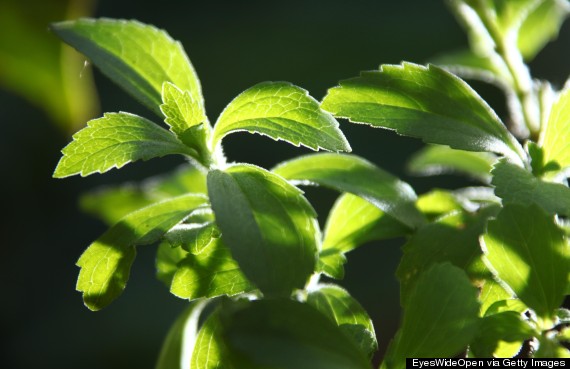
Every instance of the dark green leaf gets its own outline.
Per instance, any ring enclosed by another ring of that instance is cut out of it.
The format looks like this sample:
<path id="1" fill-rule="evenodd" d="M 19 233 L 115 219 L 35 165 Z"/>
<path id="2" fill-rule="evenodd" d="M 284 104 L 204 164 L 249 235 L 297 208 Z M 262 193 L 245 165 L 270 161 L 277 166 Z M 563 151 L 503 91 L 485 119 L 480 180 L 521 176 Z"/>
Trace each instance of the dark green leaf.
<path id="1" fill-rule="evenodd" d="M 260 300 L 247 303 L 242 307 L 235 307 L 222 312 L 223 335 L 233 358 L 238 360 L 240 368 L 289 369 L 369 369 L 370 365 L 364 354 L 360 350 L 331 320 L 311 306 L 290 300 Z"/>
<path id="2" fill-rule="evenodd" d="M 188 253 L 188 252 L 179 247 L 173 248 L 168 241 L 164 241 L 159 244 L 155 262 L 156 270 L 156 274 L 157 278 L 170 288 L 175 274 L 178 269 L 178 263 L 184 259 Z"/>
<path id="3" fill-rule="evenodd" d="M 188 253 L 185 258 L 178 263 L 178 267 L 172 281 L 171 291 L 174 295 L 191 300 L 202 297 L 207 297 L 209 298 L 222 295 L 234 295 L 254 289 L 249 282 L 243 275 L 238 265 L 232 258 L 230 252 L 220 239 L 213 239 L 210 245 L 198 255 Z"/>
<path id="4" fill-rule="evenodd" d="M 371 358 L 374 352 L 378 349 L 378 345 L 372 321 L 364 309 L 347 291 L 340 287 L 335 285 L 318 285 L 315 289 L 311 290 L 307 297 L 307 303 L 316 308 L 335 323 L 348 337 L 352 339 L 357 346 L 360 347 L 364 354 Z"/>
<path id="5" fill-rule="evenodd" d="M 417 175 L 426 175 L 451 174 L 455 173 L 462 174 L 485 183 L 489 183 L 491 178 L 490 174 L 492 166 L 496 159 L 495 155 L 488 153 L 480 152 L 472 152 L 452 149 L 447 146 L 437 146 L 433 145 L 425 148 L 414 155 L 408 163 L 408 170 Z"/>
<path id="6" fill-rule="evenodd" d="M 126 164 L 138 160 L 146 160 L 171 154 L 181 154 L 185 155 L 192 154 L 189 148 L 184 145 L 172 134 L 147 119 L 128 113 L 106 113 L 103 118 L 88 121 L 88 126 L 72 136 L 74 140 L 62 150 L 63 156 L 59 162 L 53 176 L 58 179 L 77 174 L 85 176 L 95 173 L 103 173 L 113 168 L 120 168 Z"/>
<path id="7" fill-rule="evenodd" d="M 569 350 L 558 342 L 555 338 L 540 336 L 539 339 L 539 347 L 535 354 L 534 358 L 538 359 L 545 358 L 543 359 L 564 358 L 570 358 L 570 350 Z"/>
<path id="8" fill-rule="evenodd" d="M 451 357 L 461 352 L 471 341 L 477 332 L 479 321 L 478 317 L 479 307 L 476 288 L 472 286 L 464 271 L 448 263 L 434 265 L 420 276 L 404 307 L 404 313 L 402 325 L 396 337 L 389 347 L 386 357 L 386 364 L 389 369 L 399 369 L 405 367 L 405 358 L 436 358 Z"/>
<path id="9" fill-rule="evenodd" d="M 209 173 L 207 179 L 210 198 L 218 226 L 222 233 L 222 238 L 247 278 L 268 295 L 289 295 L 294 288 L 303 288 L 309 277 L 314 272 L 320 235 L 315 212 L 303 195 L 301 191 L 277 175 L 251 165 L 234 165 L 224 171 L 214 170 Z"/>
<path id="10" fill-rule="evenodd" d="M 338 127 L 338 122 L 328 113 L 320 109 L 319 104 L 316 100 L 309 96 L 307 91 L 303 89 L 286 82 L 265 82 L 256 85 L 245 91 L 233 100 L 221 114 L 214 128 L 212 148 L 216 146 L 223 137 L 230 133 L 238 131 L 245 131 L 262 134 L 277 140 L 283 140 L 297 146 L 302 145 L 314 150 L 323 149 L 330 151 L 351 151 L 350 147 L 346 139 Z"/>
<path id="11" fill-rule="evenodd" d="M 204 308 L 208 303 L 205 301 L 196 301 L 189 306 L 177 319 L 171 327 L 163 344 L 161 350 L 155 369 L 187 369 L 191 368 L 185 363 L 189 363 L 197 340 L 198 332 L 198 320 Z"/>
<path id="12" fill-rule="evenodd" d="M 67 21 L 53 24 L 52 29 L 61 39 L 85 55 L 109 78 L 158 115 L 162 116 L 160 109 L 162 86 L 164 82 L 171 82 L 184 91 L 188 91 L 203 113 L 203 100 L 200 83 L 193 68 L 180 43 L 172 39 L 166 32 L 145 24 L 135 21 L 104 19 L 81 19 L 76 21 Z"/>
<path id="13" fill-rule="evenodd" d="M 167 231 L 186 217 L 194 209 L 206 203 L 207 199 L 201 195 L 189 194 L 163 201 L 141 209 L 124 217 L 88 247 L 76 264 L 81 268 L 77 283 L 77 290 L 83 293 L 83 298 L 86 306 L 92 310 L 99 310 L 106 306 L 121 294 L 129 277 L 130 268 L 136 254 L 135 246 L 154 243 Z"/>
<path id="14" fill-rule="evenodd" d="M 323 101 L 323 109 L 328 110 L 338 117 L 347 118 L 356 123 L 364 123 L 379 127 L 395 130 L 400 134 L 420 138 L 427 143 L 447 145 L 457 149 L 472 151 L 487 151 L 501 154 L 522 165 L 525 154 L 521 146 L 509 132 L 492 109 L 464 81 L 440 68 L 430 65 L 426 67 L 414 64 L 405 63 L 401 65 L 383 65 L 380 71 L 361 72 L 360 77 L 342 81 L 339 86 L 330 90 Z"/>
<path id="15" fill-rule="evenodd" d="M 314 183 L 332 188 L 342 192 L 348 192 L 360 196 L 405 225 L 413 228 L 417 227 L 425 222 L 424 218 L 414 205 L 416 195 L 411 186 L 388 173 L 362 158 L 353 155 L 333 154 L 313 154 L 290 160 L 279 165 L 272 171 L 290 180 L 296 181 L 302 184 L 307 183 Z"/>
<path id="16" fill-rule="evenodd" d="M 570 216 L 570 188 L 560 184 L 545 182 L 535 177 L 529 172 L 519 167 L 502 160 L 496 164 L 492 172 L 493 175 L 492 184 L 495 188 L 495 194 L 502 199 L 504 203 L 512 203 L 525 204 L 534 203 L 540 206 L 549 213 Z"/>
<path id="17" fill-rule="evenodd" d="M 570 250 L 564 234 L 556 225 L 552 216 L 548 215 L 540 208 L 535 205 L 529 207 L 515 204 L 508 204 L 500 212 L 495 220 L 489 222 L 486 233 L 482 238 L 487 264 L 494 274 L 510 287 L 520 300 L 535 311 L 539 317 L 549 319 L 553 318 L 554 310 L 560 306 L 564 297 L 570 271 Z"/>

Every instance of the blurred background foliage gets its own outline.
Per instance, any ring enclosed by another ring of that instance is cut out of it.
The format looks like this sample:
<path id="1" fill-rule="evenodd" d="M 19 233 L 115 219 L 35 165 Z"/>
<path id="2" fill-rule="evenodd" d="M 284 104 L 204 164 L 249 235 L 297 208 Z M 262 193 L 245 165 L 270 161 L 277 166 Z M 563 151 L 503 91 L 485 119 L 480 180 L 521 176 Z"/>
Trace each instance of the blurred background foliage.
<path id="1" fill-rule="evenodd" d="M 81 253 L 106 227 L 77 208 L 80 194 L 101 186 L 140 179 L 171 170 L 182 162 L 179 158 L 165 158 L 129 165 L 125 169 L 87 178 L 51 179 L 51 174 L 70 135 L 103 112 L 126 111 L 153 118 L 150 114 L 48 31 L 49 22 L 86 16 L 132 18 L 161 27 L 182 42 L 200 77 L 211 122 L 215 120 L 226 104 L 242 90 L 264 80 L 286 80 L 308 89 L 317 100 L 341 79 L 356 76 L 359 71 L 377 68 L 379 64 L 406 61 L 423 63 L 443 53 L 465 48 L 468 40 L 442 1 L 405 0 L 401 1 L 351 0 L 232 1 L 228 0 L 193 1 L 59 0 L 0 0 L 0 151 L 4 221 L 0 222 L 3 246 L 0 313 L 3 330 L 3 368 L 153 368 L 163 337 L 186 302 L 171 295 L 154 276 L 154 247 L 141 247 L 129 284 L 123 296 L 110 307 L 98 313 L 87 311 L 74 287 L 78 270 L 74 264 Z M 343 284 L 364 305 L 374 320 L 382 352 L 399 324 L 398 286 L 394 274 L 400 255 L 401 240 L 371 244 L 350 253 Z M 448 175 L 435 178 L 409 177 L 404 170 L 406 159 L 421 146 L 420 142 L 387 132 L 341 122 L 341 126 L 356 153 L 410 182 L 419 194 L 433 187 L 453 188 L 470 183 Z M 308 151 L 256 135 L 240 134 L 228 137 L 225 150 L 230 160 L 250 162 L 266 167 Z M 567 78 L 570 61 L 570 26 L 567 22 L 556 41 L 548 45 L 531 63 L 533 75 L 561 86 Z M 314 204 L 323 223 L 336 194 L 325 189 L 306 188 L 307 195 Z M 505 115 L 505 102 L 499 90 L 476 81 L 471 83 L 501 115 Z"/>

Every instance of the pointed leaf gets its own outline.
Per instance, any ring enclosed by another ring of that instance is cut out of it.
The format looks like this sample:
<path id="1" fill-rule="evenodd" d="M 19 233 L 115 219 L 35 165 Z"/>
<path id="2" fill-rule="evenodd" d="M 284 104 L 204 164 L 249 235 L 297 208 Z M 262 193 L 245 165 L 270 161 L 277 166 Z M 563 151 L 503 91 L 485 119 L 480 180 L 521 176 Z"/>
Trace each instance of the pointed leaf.
<path id="1" fill-rule="evenodd" d="M 222 336 L 222 327 L 219 316 L 219 308 L 209 316 L 200 329 L 192 354 L 190 368 L 193 369 L 233 369 L 237 368 L 230 362 Z"/>
<path id="2" fill-rule="evenodd" d="M 224 243 L 228 245 L 234 258 L 247 278 L 268 295 L 289 295 L 294 288 L 303 288 L 309 277 L 314 271 L 320 234 L 315 212 L 299 190 L 280 177 L 261 168 L 250 165 L 233 165 L 225 171 L 213 170 L 208 175 L 208 189 L 217 224 L 221 231 Z"/>
<path id="3" fill-rule="evenodd" d="M 526 156 L 515 138 L 511 135 L 495 113 L 475 91 L 459 78 L 444 70 L 433 65 L 423 66 L 404 62 L 402 65 L 383 65 L 379 71 L 362 72 L 359 77 L 340 82 L 340 86 L 330 89 L 322 104 L 323 109 L 331 112 L 337 117 L 347 118 L 354 122 L 395 130 L 400 134 L 420 138 L 425 142 L 451 146 L 452 148 L 470 151 L 487 151 L 501 154 L 522 165 L 522 158 Z"/>
<path id="4" fill-rule="evenodd" d="M 559 169 L 567 169 L 570 165 L 570 85 L 560 93 L 557 100 L 552 107 L 546 126 L 542 129 L 541 144 L 543 151 L 543 166 L 554 166 Z"/>
<path id="5" fill-rule="evenodd" d="M 340 280 L 344 278 L 344 264 L 348 261 L 344 253 L 334 248 L 328 248 L 323 250 L 319 253 L 319 257 L 317 265 L 317 272 L 323 273 L 329 277 L 335 279 Z"/>
<path id="6" fill-rule="evenodd" d="M 487 264 L 494 274 L 508 286 L 528 307 L 533 309 L 540 317 L 550 319 L 554 315 L 554 310 L 562 304 L 570 271 L 570 251 L 564 233 L 556 225 L 552 216 L 547 215 L 543 210 L 535 205 L 529 207 L 515 204 L 508 204 L 501 211 L 495 220 L 489 222 L 486 233 L 482 238 L 482 244 L 485 253 Z"/>
<path id="7" fill-rule="evenodd" d="M 165 82 L 162 87 L 162 104 L 160 108 L 165 117 L 165 121 L 170 127 L 173 132 L 180 136 L 188 129 L 207 121 L 207 118 L 202 108 L 200 101 L 195 101 L 191 93 L 187 90 L 183 91 L 173 84 L 169 82 Z"/>
<path id="8" fill-rule="evenodd" d="M 58 179 L 77 174 L 85 176 L 95 173 L 103 173 L 113 168 L 120 168 L 126 164 L 138 160 L 146 160 L 171 154 L 179 154 L 188 155 L 192 152 L 170 133 L 147 119 L 128 113 L 106 113 L 103 118 L 88 121 L 88 126 L 72 136 L 74 140 L 62 150 L 63 156 L 59 162 L 53 176 Z"/>
<path id="9" fill-rule="evenodd" d="M 328 318 L 311 306 L 292 300 L 279 300 L 274 299 L 252 301 L 240 308 L 236 307 L 222 314 L 223 335 L 233 358 L 237 358 L 240 368 L 295 369 L 370 369 L 369 361 L 356 345 Z"/>
<path id="10" fill-rule="evenodd" d="M 178 269 L 178 263 L 182 261 L 186 256 L 189 253 L 180 247 L 172 247 L 168 241 L 164 241 L 160 243 L 157 251 L 155 263 L 156 271 L 156 277 L 161 281 L 170 289 L 174 276 Z"/>
<path id="11" fill-rule="evenodd" d="M 345 193 L 338 198 L 330 212 L 327 221 L 324 232 L 323 251 L 330 249 L 336 249 L 342 252 L 347 252 L 369 241 L 386 239 L 404 236 L 412 230 L 367 201 L 357 196 L 347 193 Z"/>
<path id="12" fill-rule="evenodd" d="M 164 82 L 168 81 L 173 83 L 180 88 L 190 93 L 194 101 L 200 105 L 200 110 L 204 110 L 200 83 L 193 68 L 180 43 L 174 40 L 164 31 L 136 21 L 104 19 L 82 19 L 75 21 L 67 21 L 53 24 L 51 28 L 61 39 L 85 55 L 107 76 L 134 97 L 158 115 L 162 116 L 160 109 L 162 86 Z"/>
<path id="13" fill-rule="evenodd" d="M 81 269 L 77 283 L 77 290 L 83 293 L 83 298 L 87 307 L 92 310 L 99 310 L 106 306 L 122 293 L 128 279 L 131 265 L 136 255 L 135 246 L 154 243 L 167 231 L 183 219 L 194 209 L 206 203 L 207 199 L 201 195 L 189 194 L 163 201 L 139 210 L 124 217 L 97 240 L 91 244 L 76 263 Z"/>
<path id="14" fill-rule="evenodd" d="M 208 301 L 196 301 L 189 306 L 177 319 L 171 327 L 163 344 L 161 350 L 155 369 L 190 369 L 190 359 L 197 340 L 198 332 L 198 321 L 203 310 Z"/>
<path id="15" fill-rule="evenodd" d="M 207 222 L 205 223 L 187 223 L 179 225 L 173 228 L 165 234 L 165 237 L 173 247 L 180 247 L 194 254 L 200 254 L 205 248 L 209 246 L 211 242 L 220 237 L 220 233 L 216 226 L 213 222 Z"/>
<path id="16" fill-rule="evenodd" d="M 492 184 L 495 188 L 495 194 L 502 199 L 504 203 L 512 203 L 525 204 L 534 203 L 540 206 L 549 213 L 570 216 L 570 189 L 563 185 L 556 183 L 551 183 L 543 181 L 535 177 L 529 172 L 517 166 L 511 164 L 504 161 L 500 161 L 495 166 L 492 172 L 493 175 Z"/>
<path id="17" fill-rule="evenodd" d="M 433 146 L 428 146 L 417 153 L 412 157 L 408 164 L 408 170 L 414 174 L 431 176 L 441 174 L 462 174 L 485 183 L 489 183 L 491 178 L 490 174 L 492 166 L 496 159 L 495 155 L 489 153 L 479 152 L 472 152 L 452 149 L 447 146 Z"/>
<path id="18" fill-rule="evenodd" d="M 183 165 L 173 172 L 168 174 L 149 178 L 139 184 L 128 183 L 123 185 L 100 188 L 81 196 L 80 205 L 82 210 L 95 216 L 111 225 L 115 223 L 127 214 L 146 206 L 173 197 L 189 193 L 199 193 L 206 194 L 206 175 L 191 165 Z"/>
<path id="19" fill-rule="evenodd" d="M 289 180 L 297 181 L 301 184 L 306 183 L 314 183 L 335 189 L 342 192 L 348 192 L 360 196 L 405 225 L 414 228 L 424 223 L 424 218 L 414 205 L 416 195 L 411 186 L 388 173 L 362 158 L 353 155 L 335 154 L 310 154 L 283 163 L 274 168 L 273 172 L 280 175 Z"/>
<path id="20" fill-rule="evenodd" d="M 235 260 L 231 256 L 229 249 L 218 239 L 214 239 L 208 248 L 201 253 L 197 255 L 191 253 L 187 254 L 185 258 L 179 262 L 177 270 L 172 281 L 171 291 L 174 295 L 191 300 L 202 297 L 209 298 L 222 295 L 233 295 L 252 290 L 252 286 L 244 276 Z"/>
<path id="21" fill-rule="evenodd" d="M 314 307 L 326 316 L 332 321 L 359 347 L 367 357 L 371 359 L 374 352 L 378 349 L 378 345 L 372 321 L 364 309 L 347 291 L 340 287 L 335 285 L 327 285 L 321 284 L 316 289 L 311 291 L 307 297 L 307 304 Z"/>
<path id="22" fill-rule="evenodd" d="M 234 99 L 225 109 L 220 116 L 214 128 L 212 148 L 216 146 L 223 137 L 230 133 L 238 131 L 245 131 L 262 134 L 277 140 L 283 140 L 297 146 L 302 145 L 314 150 L 323 149 L 330 151 L 351 151 L 350 147 L 346 139 L 338 127 L 338 122 L 328 113 L 320 109 L 318 102 L 308 95 L 308 91 L 286 82 L 265 82 L 256 85 L 245 91 Z"/>
<path id="23" fill-rule="evenodd" d="M 395 340 L 391 344 L 388 350 L 386 361 L 387 367 L 391 369 L 405 368 L 405 358 L 440 358 L 453 356 L 465 349 L 477 332 L 479 307 L 476 288 L 472 286 L 466 274 L 460 269 L 448 263 L 434 265 L 420 276 L 404 308 L 403 322 Z"/>

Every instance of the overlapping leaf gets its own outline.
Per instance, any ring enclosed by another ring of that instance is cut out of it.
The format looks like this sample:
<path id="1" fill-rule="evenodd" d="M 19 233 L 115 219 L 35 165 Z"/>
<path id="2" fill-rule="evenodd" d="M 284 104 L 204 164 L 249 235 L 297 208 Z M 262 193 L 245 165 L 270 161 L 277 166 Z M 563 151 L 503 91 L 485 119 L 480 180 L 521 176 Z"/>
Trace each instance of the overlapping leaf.
<path id="1" fill-rule="evenodd" d="M 306 182 L 313 183 L 333 188 L 342 192 L 348 192 L 359 196 L 373 204 L 386 213 L 405 225 L 414 228 L 424 223 L 424 218 L 414 205 L 416 195 L 411 186 L 381 169 L 364 159 L 353 155 L 333 154 L 313 154 L 300 157 L 283 163 L 274 168 L 274 172 L 288 179 L 302 183 Z"/>
<path id="2" fill-rule="evenodd" d="M 432 65 L 424 66 L 408 63 L 401 65 L 383 65 L 379 71 L 362 72 L 360 76 L 349 80 L 341 81 L 340 86 L 330 89 L 322 104 L 323 108 L 338 117 L 347 118 L 356 123 L 365 123 L 373 126 L 395 130 L 400 134 L 419 138 L 428 143 L 447 145 L 457 149 L 472 151 L 489 151 L 503 155 L 520 164 L 525 155 L 517 141 L 508 131 L 494 112 L 481 97 L 462 80 L 448 72 Z"/>
<path id="3" fill-rule="evenodd" d="M 189 92 L 193 100 L 199 104 L 199 109 L 203 112 L 203 100 L 199 81 L 193 68 L 180 43 L 172 39 L 167 33 L 152 26 L 143 24 L 137 21 L 104 19 L 82 19 L 74 21 L 67 21 L 53 24 L 52 29 L 61 39 L 84 54 L 109 78 L 158 115 L 162 116 L 160 109 L 162 86 L 165 81 L 172 82 L 181 89 Z"/>
<path id="4" fill-rule="evenodd" d="M 543 152 L 543 164 L 546 166 L 553 165 L 560 169 L 565 169 L 570 167 L 570 86 L 561 92 L 557 100 L 552 107 L 546 126 L 542 133 L 541 140 L 541 144 Z"/>
<path id="5" fill-rule="evenodd" d="M 62 150 L 63 155 L 54 173 L 54 177 L 61 178 L 78 174 L 85 176 L 95 173 L 102 173 L 114 168 L 120 168 L 126 164 L 138 160 L 146 160 L 171 154 L 181 154 L 185 155 L 192 154 L 191 150 L 183 144 L 170 133 L 147 119 L 128 113 L 106 113 L 103 118 L 88 121 L 88 126 L 77 133 L 73 137 L 73 141 Z"/>
<path id="6" fill-rule="evenodd" d="M 289 295 L 294 288 L 303 288 L 309 277 L 314 271 L 320 234 L 314 210 L 299 190 L 280 177 L 258 167 L 243 164 L 229 167 L 226 171 L 214 170 L 209 173 L 207 178 L 209 194 L 216 221 L 222 233 L 222 238 L 247 278 L 268 295 Z"/>
<path id="7" fill-rule="evenodd" d="M 190 367 L 192 369 L 237 369 L 231 362 L 227 354 L 227 350 L 225 346 L 221 332 L 222 327 L 219 316 L 219 309 L 211 314 L 201 327 L 196 340 L 193 350 Z"/>
<path id="8" fill-rule="evenodd" d="M 328 113 L 320 109 L 318 102 L 308 95 L 306 90 L 285 82 L 265 82 L 256 85 L 245 91 L 234 99 L 221 114 L 215 126 L 213 136 L 213 148 L 227 134 L 238 131 L 245 131 L 262 134 L 277 140 L 283 140 L 297 146 L 302 145 L 314 150 L 323 149 L 330 151 L 351 151 L 350 147 L 345 137 L 338 127 L 338 122 Z"/>
<path id="9" fill-rule="evenodd" d="M 121 294 L 128 280 L 131 266 L 136 254 L 135 246 L 154 243 L 168 230 L 183 219 L 194 209 L 206 203 L 206 198 L 201 195 L 189 194 L 163 201 L 149 206 L 130 214 L 123 218 L 88 247 L 76 264 L 81 267 L 77 283 L 77 290 L 83 292 L 83 298 L 87 307 L 92 310 L 99 310 L 106 306 Z"/>

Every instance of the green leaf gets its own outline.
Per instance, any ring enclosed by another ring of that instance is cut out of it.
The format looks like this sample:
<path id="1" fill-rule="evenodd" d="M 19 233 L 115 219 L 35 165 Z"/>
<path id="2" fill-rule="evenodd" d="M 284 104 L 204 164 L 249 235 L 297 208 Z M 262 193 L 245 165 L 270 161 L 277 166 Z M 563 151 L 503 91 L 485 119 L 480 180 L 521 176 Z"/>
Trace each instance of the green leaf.
<path id="1" fill-rule="evenodd" d="M 540 206 L 549 213 L 570 216 L 570 188 L 560 184 L 545 182 L 535 177 L 529 172 L 519 167 L 501 160 L 494 166 L 492 184 L 495 188 L 495 194 L 502 199 L 504 203 L 512 203 L 525 204 L 534 203 Z"/>
<path id="2" fill-rule="evenodd" d="M 94 242 L 90 246 L 82 255 L 76 264 L 81 268 L 77 283 L 77 290 L 82 292 L 85 305 L 90 309 L 95 311 L 104 308 L 122 293 L 128 279 L 131 266 L 136 254 L 135 246 L 154 243 L 160 239 L 164 233 L 182 220 L 194 209 L 206 203 L 207 199 L 203 195 L 189 194 L 160 202 L 139 210 L 124 217 Z"/>
<path id="3" fill-rule="evenodd" d="M 227 349 L 225 346 L 222 335 L 222 327 L 219 316 L 219 308 L 209 316 L 200 329 L 194 347 L 191 359 L 190 369 L 235 369 L 235 366 L 231 363 L 227 353 Z"/>
<path id="4" fill-rule="evenodd" d="M 190 369 L 189 365 L 193 349 L 194 349 L 198 334 L 198 321 L 203 310 L 207 304 L 206 300 L 194 302 L 184 310 L 171 327 L 162 346 L 155 369 Z"/>
<path id="5" fill-rule="evenodd" d="M 554 166 L 560 169 L 567 169 L 570 165 L 570 87 L 566 87 L 559 95 L 552 107 L 546 126 L 542 129 L 540 141 L 543 151 L 543 160 L 544 166 Z"/>
<path id="6" fill-rule="evenodd" d="M 510 287 L 520 300 L 536 312 L 539 317 L 548 319 L 552 318 L 555 309 L 561 305 L 564 297 L 570 271 L 570 251 L 563 231 L 558 228 L 552 216 L 548 215 L 540 208 L 535 205 L 529 207 L 516 204 L 508 204 L 500 212 L 495 220 L 489 222 L 486 233 L 482 238 L 482 245 L 484 249 L 487 265 L 497 277 Z"/>
<path id="7" fill-rule="evenodd" d="M 519 30 L 518 39 L 517 38 L 518 47 L 525 59 L 532 60 L 539 51 L 549 42 L 553 40 L 557 37 L 562 24 L 570 12 L 570 6 L 566 0 L 542 0 L 536 8 L 527 15 Z"/>
<path id="8" fill-rule="evenodd" d="M 211 242 L 220 237 L 220 233 L 216 226 L 213 222 L 207 222 L 205 223 L 187 223 L 179 225 L 173 228 L 165 234 L 165 237 L 172 246 L 173 247 L 180 247 L 194 254 L 198 254 L 211 244 Z"/>
<path id="9" fill-rule="evenodd" d="M 538 359 L 541 358 L 551 359 L 556 358 L 570 358 L 570 350 L 569 350 L 558 342 L 555 338 L 540 336 L 539 339 L 539 349 L 535 353 L 534 357 Z"/>
<path id="10" fill-rule="evenodd" d="M 505 290 L 505 288 L 499 283 L 493 279 L 491 278 L 484 281 L 479 298 L 481 305 L 481 315 L 486 315 L 494 304 L 500 301 L 502 302 L 513 297 L 511 293 Z"/>
<path id="11" fill-rule="evenodd" d="M 386 239 L 404 236 L 412 231 L 407 227 L 369 202 L 355 195 L 349 193 L 345 193 L 338 198 L 331 210 L 328 217 L 324 232 L 323 251 L 330 249 L 335 249 L 344 253 L 348 252 L 369 241 Z"/>
<path id="12" fill-rule="evenodd" d="M 453 212 L 461 211 L 462 207 L 456 196 L 452 193 L 448 191 L 439 189 L 435 189 L 431 191 L 421 195 L 416 202 L 418 209 L 430 220 L 434 220 L 446 214 Z"/>
<path id="13" fill-rule="evenodd" d="M 413 228 L 417 227 L 425 222 L 424 218 L 414 205 L 416 195 L 411 186 L 388 173 L 362 158 L 353 155 L 333 154 L 326 154 L 306 155 L 280 164 L 274 168 L 273 172 L 289 180 L 297 181 L 301 184 L 314 183 L 335 189 L 342 192 L 348 192 L 360 196 L 405 225 Z"/>
<path id="14" fill-rule="evenodd" d="M 461 352 L 471 341 L 477 332 L 479 322 L 478 318 L 479 306 L 477 299 L 477 289 L 473 287 L 464 271 L 448 263 L 434 265 L 419 278 L 405 305 L 402 325 L 394 341 L 390 345 L 385 359 L 388 369 L 405 368 L 405 358 L 436 358 L 451 357 Z"/>
<path id="15" fill-rule="evenodd" d="M 443 217 L 419 229 L 403 247 L 403 255 L 397 270 L 396 274 L 400 282 L 402 303 L 404 304 L 410 296 L 413 287 L 424 271 L 429 269 L 434 263 L 449 262 L 462 269 L 473 279 L 487 278 L 488 274 L 481 261 L 482 253 L 479 243 L 479 236 L 483 233 L 487 219 L 497 213 L 497 207 L 490 207 L 481 211 L 476 215 L 463 214 L 455 212 Z"/>
<path id="16" fill-rule="evenodd" d="M 477 357 L 485 358 L 492 357 L 512 357 L 519 351 L 524 341 L 534 336 L 534 329 L 526 322 L 522 318 L 520 313 L 509 311 L 500 313 L 485 317 L 482 320 L 477 334 L 470 346 L 470 352 Z M 511 343 L 513 345 L 505 345 L 504 342 Z"/>
<path id="17" fill-rule="evenodd" d="M 132 114 L 120 112 L 122 113 L 107 113 L 101 118 L 89 121 L 88 126 L 72 136 L 74 140 L 62 150 L 63 156 L 59 162 L 53 176 L 57 178 L 62 178 L 77 174 L 85 176 L 95 173 L 103 173 L 113 168 L 120 168 L 126 164 L 138 160 L 146 160 L 171 154 L 191 154 L 193 153 L 170 133 L 147 119 Z"/>
<path id="18" fill-rule="evenodd" d="M 180 43 L 172 39 L 166 32 L 149 25 L 143 24 L 137 21 L 104 19 L 82 19 L 75 21 L 68 21 L 52 24 L 51 29 L 64 41 L 88 57 L 102 72 L 126 91 L 158 115 L 162 116 L 160 109 L 162 86 L 164 82 L 171 82 L 184 91 L 188 91 L 203 113 L 203 100 L 200 83 L 193 68 Z"/>
<path id="19" fill-rule="evenodd" d="M 191 300 L 202 297 L 207 297 L 209 298 L 222 295 L 234 295 L 254 289 L 249 282 L 244 276 L 235 260 L 231 256 L 230 252 L 220 239 L 213 239 L 211 245 L 198 255 L 188 253 L 185 258 L 178 263 L 178 267 L 172 281 L 171 291 L 174 295 Z"/>
<path id="20" fill-rule="evenodd" d="M 327 317 L 311 306 L 296 301 L 271 299 L 273 300 L 261 300 L 245 303 L 243 307 L 234 307 L 221 312 L 223 335 L 233 358 L 237 359 L 240 368 L 289 369 L 370 369 L 369 361 L 356 345 Z"/>
<path id="21" fill-rule="evenodd" d="M 495 155 L 489 153 L 477 152 L 472 152 L 452 149 L 447 146 L 428 146 L 417 153 L 411 158 L 408 164 L 408 170 L 416 175 L 426 175 L 451 174 L 455 173 L 462 174 L 485 183 L 489 183 L 491 178 L 490 174 L 492 166 L 496 159 Z"/>
<path id="22" fill-rule="evenodd" d="M 263 169 L 250 165 L 234 165 L 224 171 L 213 170 L 208 174 L 207 181 L 210 198 L 218 226 L 222 233 L 222 238 L 247 278 L 257 286 L 264 294 L 289 296 L 294 288 L 303 288 L 309 277 L 315 270 L 317 251 L 319 247 L 320 233 L 314 210 L 299 190 L 280 177 Z"/>
<path id="23" fill-rule="evenodd" d="M 286 82 L 265 82 L 256 85 L 245 91 L 235 98 L 225 109 L 220 116 L 214 128 L 212 148 L 216 146 L 223 137 L 230 133 L 238 131 L 245 131 L 262 134 L 277 140 L 283 140 L 297 146 L 302 145 L 314 150 L 323 149 L 330 151 L 350 151 L 351 149 L 346 139 L 338 127 L 338 122 L 328 113 L 320 109 L 318 102 L 308 95 L 308 91 Z"/>
<path id="24" fill-rule="evenodd" d="M 502 154 L 522 166 L 525 156 L 523 149 L 502 123 L 496 114 L 474 90 L 462 80 L 450 73 L 433 65 L 423 66 L 404 62 L 402 65 L 383 65 L 379 71 L 362 72 L 359 77 L 340 82 L 340 86 L 330 89 L 322 104 L 323 108 L 337 117 L 347 118 L 354 122 L 395 130 L 400 134 L 420 138 L 425 142 L 451 146 L 452 148 L 470 151 L 487 151 Z"/>
<path id="25" fill-rule="evenodd" d="M 516 313 L 522 314 L 528 311 L 528 307 L 520 300 L 512 297 L 513 296 L 508 292 L 508 297 L 503 300 L 495 301 L 485 312 L 484 316 L 488 316 L 501 313 L 508 311 L 518 312 Z"/>
<path id="26" fill-rule="evenodd" d="M 351 338 L 367 357 L 371 359 L 374 352 L 378 349 L 378 345 L 372 321 L 362 306 L 344 289 L 335 285 L 331 285 L 321 284 L 309 292 L 306 303 L 317 309 L 335 323 L 347 337 Z"/>
<path id="27" fill-rule="evenodd" d="M 168 287 L 170 288 L 174 276 L 178 269 L 178 263 L 182 261 L 186 256 L 189 253 L 180 247 L 172 247 L 168 241 L 162 241 L 159 245 L 156 256 L 155 264 L 156 270 L 156 277 Z"/>
<path id="28" fill-rule="evenodd" d="M 328 248 L 323 250 L 319 253 L 319 257 L 317 265 L 317 272 L 323 273 L 329 277 L 335 279 L 340 280 L 344 278 L 344 264 L 348 261 L 344 253 L 334 248 Z"/>
<path id="29" fill-rule="evenodd" d="M 197 193 L 206 194 L 206 177 L 204 173 L 191 165 L 183 165 L 171 173 L 149 178 L 139 184 L 129 183 L 123 185 L 100 188 L 82 195 L 80 201 L 80 206 L 82 210 L 95 216 L 112 225 L 128 214 L 145 206 L 173 197 L 189 193 Z"/>

